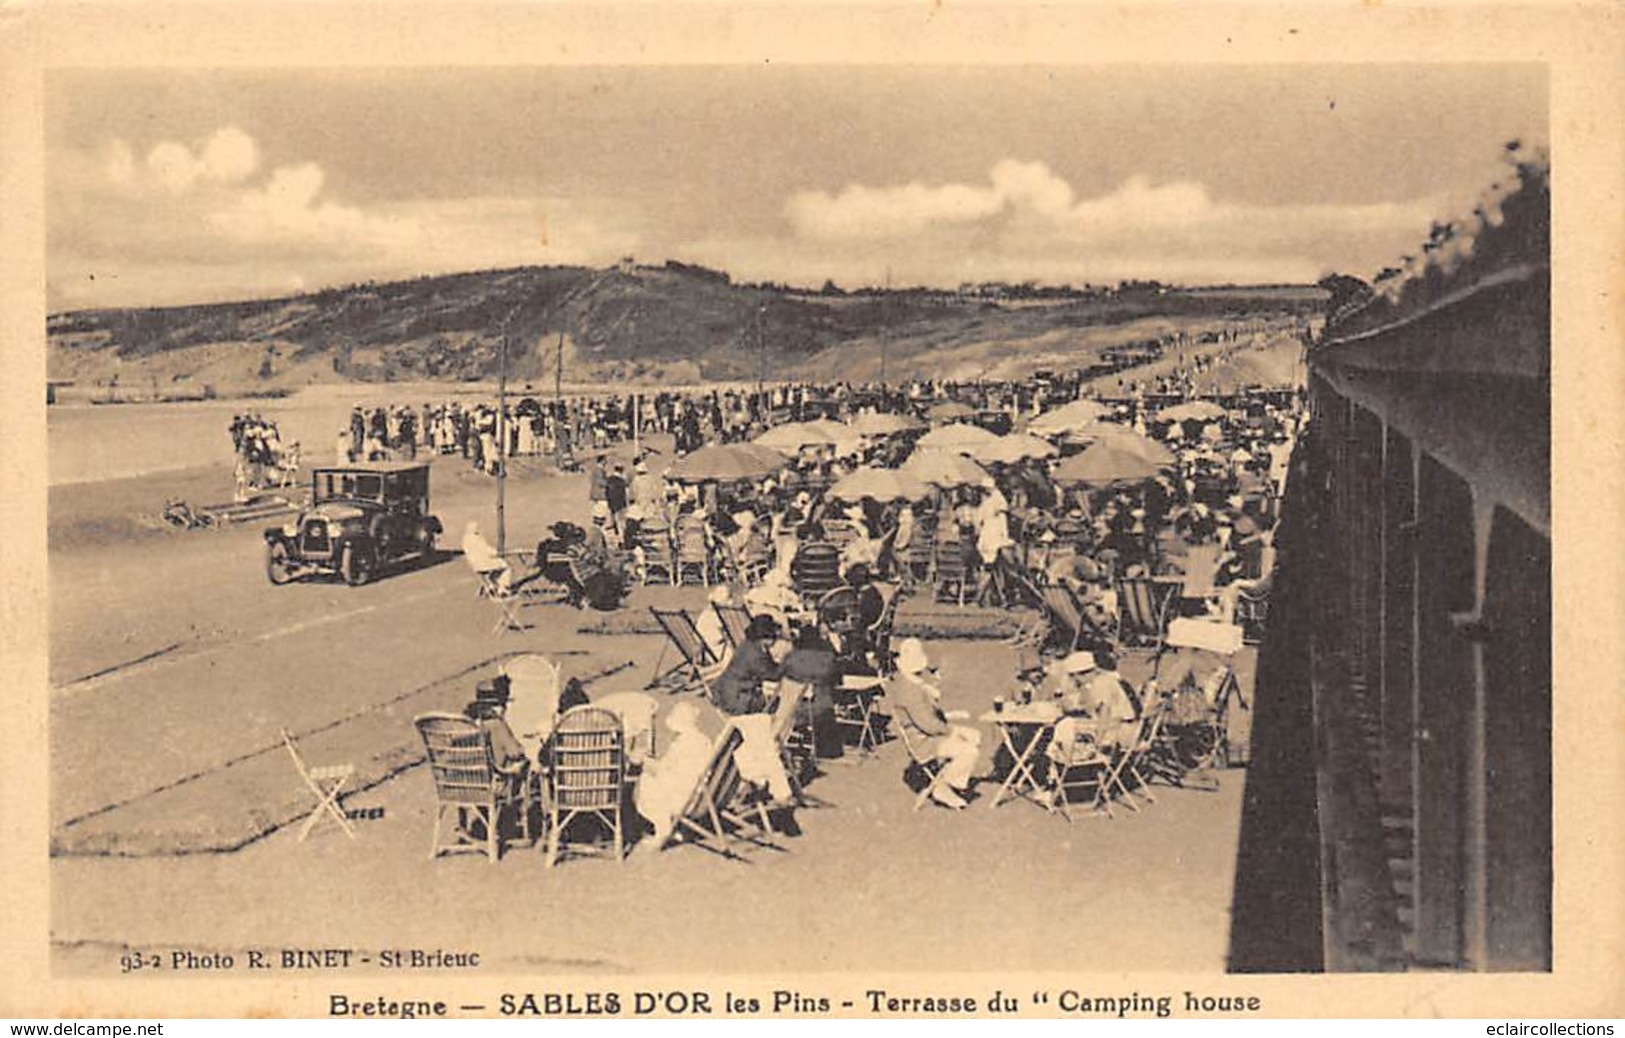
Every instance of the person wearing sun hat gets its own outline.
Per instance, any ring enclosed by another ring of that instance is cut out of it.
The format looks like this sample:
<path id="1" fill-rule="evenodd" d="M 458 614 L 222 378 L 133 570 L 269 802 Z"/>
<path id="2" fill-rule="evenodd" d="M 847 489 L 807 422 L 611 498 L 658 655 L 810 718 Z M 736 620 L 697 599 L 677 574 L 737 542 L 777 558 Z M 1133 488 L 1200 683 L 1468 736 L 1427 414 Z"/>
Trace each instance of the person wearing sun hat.
<path id="1" fill-rule="evenodd" d="M 981 733 L 974 728 L 949 723 L 968 717 L 963 711 L 944 711 L 940 705 L 941 693 L 935 682 L 936 672 L 919 638 L 907 638 L 898 646 L 897 673 L 887 684 L 886 695 L 897 723 L 922 739 L 922 755 L 942 762 L 943 780 L 933 790 L 933 799 L 944 806 L 957 809 L 968 806 L 964 794 L 968 791 L 980 753 Z"/>

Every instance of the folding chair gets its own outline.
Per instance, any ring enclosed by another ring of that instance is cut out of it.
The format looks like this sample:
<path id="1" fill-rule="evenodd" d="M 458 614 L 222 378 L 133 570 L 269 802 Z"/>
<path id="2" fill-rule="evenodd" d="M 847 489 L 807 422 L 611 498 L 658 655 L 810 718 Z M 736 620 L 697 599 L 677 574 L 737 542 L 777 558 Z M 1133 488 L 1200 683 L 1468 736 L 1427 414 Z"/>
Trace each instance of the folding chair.
<path id="1" fill-rule="evenodd" d="M 584 844 L 594 850 L 608 850 L 618 862 L 624 861 L 625 744 L 622 720 L 613 713 L 589 705 L 568 710 L 559 719 L 544 750 L 548 780 L 548 832 L 545 865 L 551 867 L 557 863 L 563 846 Z M 611 841 L 606 848 L 602 841 L 582 842 L 565 840 L 569 826 L 581 820 L 591 820 L 608 830 Z"/>
<path id="2" fill-rule="evenodd" d="M 457 714 L 427 713 L 414 718 L 414 725 L 423 742 L 437 796 L 437 808 L 430 855 L 431 861 L 444 852 L 471 849 L 484 852 L 492 864 L 498 861 L 503 850 L 502 821 L 505 811 L 516 807 L 518 825 L 522 838 L 531 839 L 530 815 L 533 788 L 527 763 L 504 771 L 492 759 L 489 735 L 479 723 Z M 446 841 L 441 835 L 448 812 L 456 815 Z M 483 838 L 472 831 L 475 821 L 484 826 Z"/>
<path id="3" fill-rule="evenodd" d="M 910 763 L 905 772 L 905 783 L 910 770 L 922 775 L 925 780 L 913 803 L 913 810 L 918 811 L 945 782 L 944 762 L 931 755 L 925 755 L 923 747 L 909 731 L 909 725 L 902 717 L 894 715 L 891 719 L 891 726 L 903 744 Z"/>
<path id="4" fill-rule="evenodd" d="M 655 665 L 656 673 L 645 688 L 663 688 L 674 695 L 697 687 L 710 696 L 710 680 L 720 673 L 721 662 L 712 651 L 685 610 L 665 610 L 650 606 L 651 614 L 667 636 L 667 644 L 663 647 Z M 667 670 L 661 671 L 667 648 L 676 648 L 680 660 Z"/>
<path id="5" fill-rule="evenodd" d="M 752 618 L 748 606 L 720 603 L 711 603 L 720 621 L 724 635 L 731 648 L 736 649 L 747 639 L 748 624 Z"/>
<path id="6" fill-rule="evenodd" d="M 1129 789 L 1124 779 L 1124 775 L 1133 775 L 1138 783 L 1138 788 L 1148 802 L 1155 802 L 1136 764 L 1146 751 L 1146 737 L 1149 725 L 1147 718 L 1143 717 L 1136 723 L 1133 738 L 1119 747 L 1098 790 L 1110 817 L 1110 803 L 1116 799 L 1132 811 L 1138 812 L 1139 806 L 1133 791 Z"/>
<path id="7" fill-rule="evenodd" d="M 837 684 L 834 690 L 835 712 L 836 722 L 848 744 L 865 753 L 875 753 L 882 738 L 882 732 L 877 726 L 877 704 L 885 689 L 881 679 L 853 675 Z"/>
<path id="8" fill-rule="evenodd" d="M 1119 603 L 1118 624 L 1115 642 L 1119 648 L 1129 645 L 1150 646 L 1160 652 L 1165 634 L 1170 606 L 1179 591 L 1179 582 L 1146 577 L 1121 578 L 1117 583 Z"/>
<path id="9" fill-rule="evenodd" d="M 1060 757 L 1052 760 L 1049 812 L 1061 814 L 1070 823 L 1074 792 L 1086 789 L 1091 791 L 1089 802 L 1093 811 L 1111 816 L 1109 791 L 1111 787 L 1109 777 L 1114 764 L 1112 757 L 1100 746 L 1095 733 L 1085 726 L 1075 728 L 1072 738 L 1052 741 L 1052 745 L 1060 747 Z"/>
<path id="10" fill-rule="evenodd" d="M 303 781 L 317 799 L 317 803 L 304 822 L 299 833 L 299 842 L 303 842 L 323 818 L 330 817 L 354 840 L 356 836 L 354 829 L 339 803 L 345 787 L 356 769 L 353 764 L 331 765 L 312 767 L 307 764 L 290 731 L 284 727 L 281 731 L 281 737 Z"/>
<path id="11" fill-rule="evenodd" d="M 659 849 L 664 850 L 678 843 L 693 843 L 731 860 L 748 861 L 734 849 L 737 843 L 746 843 L 783 850 L 762 835 L 772 830 L 763 803 L 757 802 L 758 820 L 749 822 L 734 809 L 745 789 L 734 755 L 744 739 L 738 728 L 730 724 L 716 743 L 712 756 L 683 809 L 677 817 L 675 826 Z"/>
<path id="12" fill-rule="evenodd" d="M 1209 792 L 1218 791 L 1218 782 L 1209 773 L 1214 767 L 1222 746 L 1223 735 L 1200 691 L 1188 690 L 1162 696 L 1148 715 L 1153 725 L 1140 763 L 1143 775 L 1149 782 L 1160 780 L 1173 787 Z"/>

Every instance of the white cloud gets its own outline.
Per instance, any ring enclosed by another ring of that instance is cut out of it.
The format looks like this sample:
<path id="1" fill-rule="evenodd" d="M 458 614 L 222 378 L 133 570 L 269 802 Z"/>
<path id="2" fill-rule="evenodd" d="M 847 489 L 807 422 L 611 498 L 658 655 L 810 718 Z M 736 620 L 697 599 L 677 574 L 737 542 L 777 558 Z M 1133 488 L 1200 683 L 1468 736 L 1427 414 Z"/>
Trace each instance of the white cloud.
<path id="1" fill-rule="evenodd" d="M 529 264 L 606 264 L 639 248 L 643 221 L 635 210 L 604 200 L 494 196 L 359 204 L 334 194 L 324 168 L 307 160 L 263 167 L 260 145 L 247 133 L 227 126 L 194 147 L 166 140 L 148 147 L 142 160 L 129 142 L 115 139 L 92 151 L 65 149 L 52 154 L 49 196 L 49 277 L 52 306 L 153 305 L 284 292 L 305 286 Z"/>
<path id="2" fill-rule="evenodd" d="M 216 181 L 224 183 L 236 183 L 245 179 L 255 172 L 259 163 L 258 146 L 254 139 L 236 127 L 226 127 L 215 133 L 205 145 L 202 156 L 202 166 L 207 176 Z"/>
<path id="3" fill-rule="evenodd" d="M 784 267 L 803 270 L 838 269 L 842 255 L 865 273 L 881 266 L 919 282 L 950 286 L 958 279 L 1107 281 L 1140 276 L 1197 282 L 1312 279 L 1328 269 L 1372 270 L 1413 243 L 1444 203 L 1436 198 L 1358 205 L 1318 204 L 1267 205 L 1215 198 L 1204 184 L 1189 180 L 1158 183 L 1143 175 L 1130 177 L 1113 190 L 1084 199 L 1045 163 L 1007 159 L 992 166 L 986 184 L 848 185 L 836 192 L 808 191 L 791 195 L 783 209 L 795 237 L 784 246 Z M 759 243 L 740 244 L 752 267 L 767 258 Z M 707 241 L 704 251 L 719 263 L 727 243 Z"/>
<path id="4" fill-rule="evenodd" d="M 184 194 L 191 190 L 202 171 L 201 164 L 186 146 L 172 141 L 163 141 L 153 147 L 147 155 L 146 164 L 147 170 L 163 188 L 176 195 Z"/>

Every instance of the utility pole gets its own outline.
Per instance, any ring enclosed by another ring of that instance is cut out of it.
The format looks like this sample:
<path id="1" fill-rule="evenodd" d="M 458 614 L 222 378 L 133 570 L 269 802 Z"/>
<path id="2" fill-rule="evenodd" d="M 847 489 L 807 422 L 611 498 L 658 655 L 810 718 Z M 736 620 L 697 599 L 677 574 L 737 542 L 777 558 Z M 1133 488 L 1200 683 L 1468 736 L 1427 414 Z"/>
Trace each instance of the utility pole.
<path id="1" fill-rule="evenodd" d="M 562 325 L 558 335 L 556 350 L 555 377 L 555 401 L 562 405 L 562 378 L 564 335 Z"/>
<path id="2" fill-rule="evenodd" d="M 763 317 L 767 304 L 763 303 L 758 309 L 756 315 L 756 327 L 759 359 L 757 385 L 758 407 L 761 404 L 767 359 L 762 325 Z"/>
<path id="3" fill-rule="evenodd" d="M 880 370 L 880 379 L 883 397 L 887 388 L 887 359 L 892 307 L 891 292 L 891 272 L 888 264 L 885 275 L 885 291 L 883 298 Z"/>
<path id="4" fill-rule="evenodd" d="M 507 426 L 506 393 L 508 358 L 508 330 L 504 327 L 500 341 L 500 357 L 497 424 L 497 453 L 496 550 L 500 557 L 505 551 L 505 486 L 508 433 Z"/>

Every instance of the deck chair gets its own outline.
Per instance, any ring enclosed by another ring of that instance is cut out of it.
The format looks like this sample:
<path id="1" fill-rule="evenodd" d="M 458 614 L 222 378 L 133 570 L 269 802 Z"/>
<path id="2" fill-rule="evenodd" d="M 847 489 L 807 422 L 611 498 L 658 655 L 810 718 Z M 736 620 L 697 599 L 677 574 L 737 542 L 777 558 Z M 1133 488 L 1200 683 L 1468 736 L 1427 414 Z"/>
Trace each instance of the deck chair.
<path id="1" fill-rule="evenodd" d="M 1110 774 L 1116 762 L 1099 744 L 1093 731 L 1085 726 L 1079 726 L 1074 737 L 1069 742 L 1052 744 L 1060 746 L 1060 758 L 1051 760 L 1049 812 L 1059 814 L 1069 822 L 1073 820 L 1071 809 L 1076 802 L 1073 795 L 1085 789 L 1089 792 L 1087 800 L 1093 813 L 1111 816 L 1110 795 Z"/>
<path id="2" fill-rule="evenodd" d="M 1159 653 L 1165 636 L 1171 605 L 1180 591 L 1178 582 L 1147 577 L 1126 577 L 1117 580 L 1118 598 L 1118 623 L 1115 641 L 1117 648 L 1133 645 L 1153 647 Z"/>
<path id="3" fill-rule="evenodd" d="M 1044 600 L 1043 592 L 1029 577 L 1018 575 L 1017 578 L 1029 599 L 1039 605 L 1030 619 L 1019 623 L 1015 631 L 1003 643 L 1019 650 L 1039 650 L 1051 635 L 1051 624 L 1048 607 Z"/>
<path id="4" fill-rule="evenodd" d="M 931 755 L 925 753 L 923 742 L 918 736 L 910 734 L 909 726 L 901 716 L 893 715 L 890 720 L 890 727 L 903 744 L 910 763 L 905 773 L 905 782 L 909 771 L 915 772 L 925 780 L 918 791 L 913 804 L 913 810 L 919 811 L 945 781 L 944 762 Z"/>
<path id="5" fill-rule="evenodd" d="M 1046 629 L 1046 643 L 1063 656 L 1077 649 L 1088 626 L 1084 618 L 1082 609 L 1070 589 L 1062 585 L 1048 585 L 1039 590 L 1047 620 Z"/>
<path id="6" fill-rule="evenodd" d="M 673 585 L 678 583 L 678 574 L 676 553 L 672 542 L 670 528 L 664 525 L 651 525 L 640 528 L 635 546 L 642 550 L 641 583 L 646 586 L 656 581 Z"/>
<path id="7" fill-rule="evenodd" d="M 290 731 L 284 727 L 281 731 L 281 737 L 305 785 L 316 798 L 317 802 L 300 828 L 298 840 L 303 843 L 319 822 L 326 818 L 334 820 L 353 841 L 356 837 L 354 828 L 341 806 L 340 800 L 355 770 L 354 764 L 329 765 L 312 767 L 306 761 Z"/>
<path id="8" fill-rule="evenodd" d="M 645 687 L 650 689 L 661 688 L 675 694 L 698 688 L 710 696 L 710 681 L 720 673 L 722 664 L 705 641 L 686 610 L 665 610 L 650 606 L 651 614 L 668 637 L 655 664 L 655 675 Z M 661 671 L 668 648 L 676 648 L 679 659 L 673 666 Z"/>
<path id="9" fill-rule="evenodd" d="M 567 711 L 558 719 L 544 752 L 548 778 L 546 867 L 555 865 L 566 847 L 587 847 L 593 852 L 608 851 L 618 862 L 624 861 L 625 761 L 624 729 L 620 718 L 609 711 L 585 705 Z M 611 841 L 607 846 L 601 840 L 579 842 L 567 838 L 570 826 L 587 819 L 606 829 Z"/>
<path id="10" fill-rule="evenodd" d="M 772 733 L 796 804 L 807 807 L 811 802 L 804 789 L 805 780 L 816 771 L 816 756 L 809 701 L 810 687 L 804 683 L 785 678 L 779 682 L 779 700 L 773 715 Z"/>
<path id="11" fill-rule="evenodd" d="M 747 638 L 748 626 L 752 617 L 747 606 L 722 603 L 712 603 L 712 607 L 719 619 L 724 635 L 730 648 L 737 649 Z"/>
<path id="12" fill-rule="evenodd" d="M 502 823 L 505 812 L 517 808 L 517 822 L 522 838 L 531 839 L 530 815 L 532 787 L 526 766 L 506 771 L 497 768 L 492 758 L 489 735 L 477 722 L 453 713 L 426 713 L 414 718 L 414 725 L 423 742 L 437 796 L 437 808 L 430 855 L 431 861 L 447 851 L 469 850 L 484 851 L 492 864 L 499 860 L 503 849 Z M 449 830 L 444 825 L 449 814 L 456 817 Z M 483 836 L 473 832 L 476 821 L 483 829 Z"/>
<path id="13" fill-rule="evenodd" d="M 742 842 L 781 849 L 764 837 L 771 829 L 763 803 L 757 802 L 758 819 L 752 823 L 735 810 L 746 791 L 734 755 L 744 739 L 738 728 L 730 724 L 716 743 L 712 756 L 660 851 L 679 843 L 692 843 L 732 860 L 749 861 L 734 849 Z"/>

